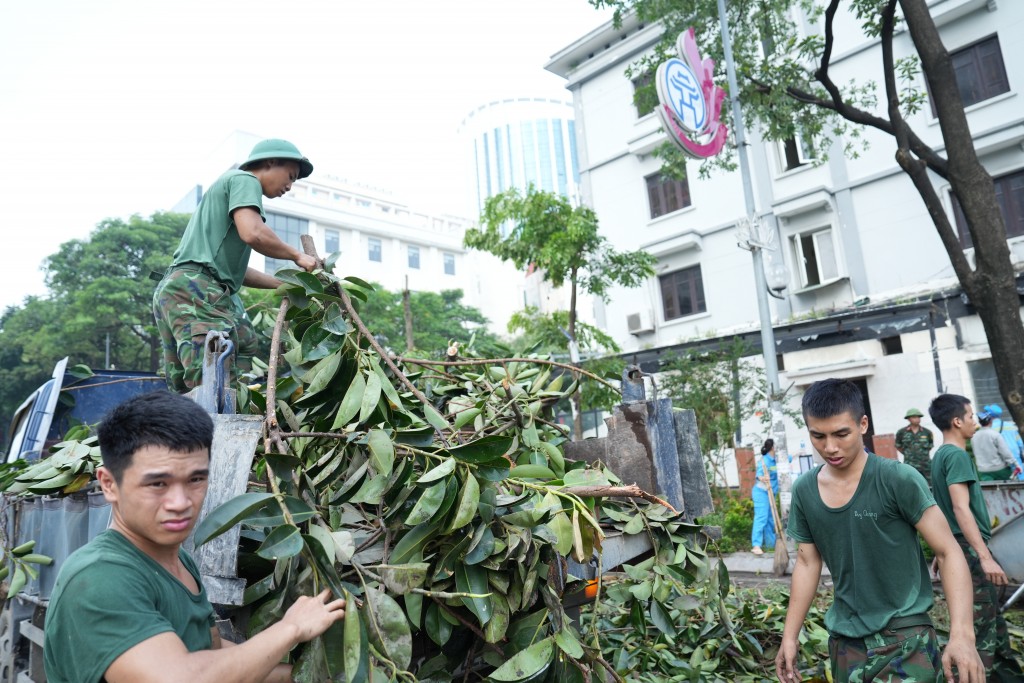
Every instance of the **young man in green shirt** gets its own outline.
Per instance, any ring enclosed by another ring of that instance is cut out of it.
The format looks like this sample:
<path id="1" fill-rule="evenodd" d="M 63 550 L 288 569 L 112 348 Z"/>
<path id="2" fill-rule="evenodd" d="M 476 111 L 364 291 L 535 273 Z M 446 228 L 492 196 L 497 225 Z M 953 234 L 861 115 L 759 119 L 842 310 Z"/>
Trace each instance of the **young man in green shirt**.
<path id="1" fill-rule="evenodd" d="M 214 620 L 214 613 L 193 560 L 180 548 L 196 522 L 206 494 L 213 429 L 212 418 L 188 398 L 160 390 L 131 399 L 112 410 L 97 430 L 104 464 L 96 472 L 105 497 L 112 507 L 112 526 L 69 557 L 59 573 L 45 619 L 45 671 L 49 683 L 181 683 L 251 683 L 255 682 L 282 683 L 292 681 L 291 667 L 278 663 L 290 649 L 319 635 L 344 616 L 344 600 L 330 600 L 329 590 L 315 597 L 300 597 L 279 621 L 239 646 L 220 639 Z"/>
<path id="2" fill-rule="evenodd" d="M 274 290 L 281 283 L 277 278 L 247 266 L 252 249 L 268 257 L 290 260 L 308 272 L 317 266 L 316 259 L 283 242 L 266 223 L 261 197 L 274 198 L 285 195 L 296 180 L 311 175 L 313 166 L 292 143 L 277 138 L 259 142 L 239 169 L 226 172 L 205 192 L 188 225 L 168 269 L 154 293 L 153 306 L 156 325 L 161 338 L 166 379 L 170 390 L 183 393 L 195 387 L 201 380 L 205 336 L 210 331 L 227 331 L 235 345 L 235 375 L 251 371 L 251 361 L 258 348 L 258 340 L 238 295 L 242 286 Z"/>
<path id="3" fill-rule="evenodd" d="M 933 422 L 942 432 L 944 444 L 937 450 L 933 463 L 932 476 L 935 497 L 968 564 L 973 585 L 973 618 L 978 650 L 990 681 L 1023 681 L 1024 675 L 1010 648 L 1006 623 L 999 611 L 997 587 L 1008 585 L 1007 576 L 986 545 L 991 536 L 990 517 L 983 497 L 978 474 L 965 448 L 967 440 L 976 434 L 978 426 L 970 400 L 960 395 L 941 394 L 932 401 L 928 410 Z"/>
<path id="4" fill-rule="evenodd" d="M 936 506 L 922 475 L 911 467 L 866 452 L 862 438 L 869 425 L 859 387 L 846 380 L 826 379 L 811 385 L 803 397 L 802 411 L 812 443 L 826 463 L 795 480 L 787 534 L 799 543 L 782 641 L 776 661 L 778 678 L 785 683 L 802 680 L 796 665 L 799 633 L 818 588 L 823 563 L 828 564 L 834 585 L 834 599 L 824 619 L 831 636 L 829 646 L 833 682 L 839 683 L 877 681 L 934 681 L 941 669 L 949 681 L 956 666 L 960 683 L 984 682 L 983 666 L 973 643 L 969 570 L 941 512 Z M 920 532 L 937 556 L 950 613 L 950 638 L 940 658 L 936 636 L 927 613 L 932 605 L 932 584 L 917 537 Z"/>

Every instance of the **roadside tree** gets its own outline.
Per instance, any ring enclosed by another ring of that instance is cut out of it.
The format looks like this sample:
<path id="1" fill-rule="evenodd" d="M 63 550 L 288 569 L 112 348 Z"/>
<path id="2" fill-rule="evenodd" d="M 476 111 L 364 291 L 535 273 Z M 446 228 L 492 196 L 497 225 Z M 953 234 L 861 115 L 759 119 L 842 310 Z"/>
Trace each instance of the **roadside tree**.
<path id="1" fill-rule="evenodd" d="M 730 0 L 727 12 L 745 121 L 773 141 L 798 138 L 814 146 L 817 158 L 824 159 L 835 141 L 842 140 L 844 153 L 856 156 L 864 130 L 873 129 L 891 137 L 895 161 L 909 177 L 926 207 L 961 284 L 983 323 L 1003 398 L 1018 425 L 1024 425 L 1024 331 L 1004 220 L 991 178 L 975 149 L 953 64 L 925 0 Z M 614 8 L 617 21 L 628 10 L 647 22 L 661 21 L 666 28 L 664 39 L 655 54 L 632 66 L 630 76 L 647 74 L 673 49 L 676 38 L 686 27 L 694 26 L 702 53 L 723 64 L 717 0 L 683 0 L 671 4 L 656 0 L 589 0 L 596 7 Z M 871 81 L 836 83 L 831 67 L 836 43 L 842 39 L 842 13 L 852 14 L 865 37 L 878 40 L 882 87 Z M 943 203 L 940 187 L 947 182 L 965 221 L 974 251 L 975 266 L 971 264 Z M 929 99 L 939 125 L 941 143 L 931 146 L 913 126 Z M 677 175 L 681 167 L 679 154 L 664 148 L 661 152 L 667 173 Z M 894 48 L 905 31 L 912 44 Z M 795 16 L 803 13 L 809 20 L 798 26 Z M 808 33 L 806 27 L 818 24 L 822 31 Z M 653 87 L 640 97 L 651 98 Z"/>
<path id="2" fill-rule="evenodd" d="M 598 219 L 593 210 L 584 206 L 575 206 L 566 198 L 555 193 L 538 190 L 531 185 L 525 195 L 514 188 L 487 199 L 481 219 L 481 228 L 467 230 L 464 240 L 466 246 L 489 252 L 504 260 L 512 261 L 520 270 L 532 266 L 540 270 L 543 279 L 556 288 L 568 283 L 570 290 L 570 303 L 566 318 L 566 334 L 571 341 L 577 343 L 577 303 L 580 292 L 595 296 L 607 301 L 612 288 L 617 285 L 629 288 L 637 287 L 653 274 L 654 256 L 640 250 L 629 252 L 614 250 L 599 232 Z M 575 438 L 582 438 L 579 392 L 572 397 L 576 407 L 574 425 Z M 503 226 L 511 226 L 507 234 L 503 234 Z"/>

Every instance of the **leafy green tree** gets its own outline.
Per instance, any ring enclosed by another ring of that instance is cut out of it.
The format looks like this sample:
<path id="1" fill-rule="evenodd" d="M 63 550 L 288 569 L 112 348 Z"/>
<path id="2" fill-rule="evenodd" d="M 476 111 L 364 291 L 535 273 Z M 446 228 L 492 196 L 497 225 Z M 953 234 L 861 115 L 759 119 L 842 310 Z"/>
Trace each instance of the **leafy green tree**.
<path id="1" fill-rule="evenodd" d="M 45 281 L 49 289 L 48 297 L 29 297 L 22 306 L 9 308 L 0 318 L 0 419 L 4 424 L 26 395 L 51 375 L 55 362 L 67 355 L 77 362 L 97 368 L 106 366 L 109 341 L 109 365 L 122 369 L 157 370 L 160 359 L 159 339 L 155 333 L 151 304 L 155 284 L 149 277 L 150 272 L 165 270 L 188 222 L 187 214 L 158 213 L 147 219 L 135 215 L 128 220 L 108 219 L 101 222 L 87 239 L 77 239 L 66 242 L 44 262 Z"/>
<path id="2" fill-rule="evenodd" d="M 410 305 L 412 317 L 414 346 L 424 357 L 443 357 L 452 340 L 457 341 L 463 349 L 473 338 L 473 348 L 477 354 L 483 356 L 506 355 L 507 350 L 498 337 L 486 328 L 487 318 L 477 309 L 464 303 L 461 288 L 436 292 L 410 291 Z M 367 301 L 359 303 L 359 313 L 373 334 L 384 339 L 386 344 L 402 353 L 406 348 L 405 317 L 401 291 L 393 292 L 374 284 L 372 291 L 367 292 Z"/>
<path id="3" fill-rule="evenodd" d="M 856 156 L 864 130 L 871 129 L 891 137 L 895 160 L 910 179 L 926 207 L 963 288 L 983 323 L 1003 398 L 1019 426 L 1024 421 L 1024 329 L 1004 222 L 991 177 L 977 156 L 952 62 L 925 0 L 730 0 L 727 10 L 744 118 L 770 140 L 784 140 L 798 133 L 803 141 L 815 144 L 818 158 L 825 159 L 834 142 L 842 140 L 845 153 Z M 677 35 L 692 25 L 703 54 L 723 64 L 717 0 L 590 0 L 592 6 L 614 8 L 616 22 L 629 10 L 646 22 L 661 22 L 667 29 L 656 53 L 631 66 L 630 75 L 648 73 L 673 50 Z M 831 62 L 837 43 L 849 44 L 853 38 L 841 34 L 847 24 L 836 19 L 844 11 L 859 21 L 862 35 L 879 41 L 881 88 L 875 81 L 836 82 Z M 975 267 L 968 260 L 932 175 L 950 186 L 966 221 L 974 249 Z M 928 145 L 911 124 L 927 120 L 919 114 L 928 98 L 919 86 L 921 72 L 925 77 L 942 138 L 940 148 Z M 665 172 L 677 176 L 681 167 L 679 153 L 661 150 Z M 905 28 L 912 44 L 894 47 L 894 34 Z M 804 36 L 796 22 L 806 26 L 821 25 L 821 32 Z M 701 167 L 704 174 L 720 160 Z"/>
<path id="4" fill-rule="evenodd" d="M 583 292 L 607 301 L 611 290 L 616 285 L 631 288 L 639 286 L 654 273 L 655 257 L 641 250 L 633 251 L 616 251 L 599 232 L 598 218 L 593 210 L 584 206 L 574 206 L 567 198 L 552 192 L 539 191 L 531 185 L 524 195 L 514 188 L 487 199 L 481 219 L 482 228 L 467 230 L 464 240 L 466 246 L 487 251 L 522 268 L 532 265 L 540 269 L 544 279 L 556 287 L 568 283 L 570 290 L 570 303 L 566 319 L 566 333 L 571 341 L 577 342 L 577 303 L 579 293 Z M 578 394 L 573 399 L 577 406 L 574 432 L 577 439 L 582 437 L 582 423 L 580 415 L 580 398 Z M 504 236 L 502 228 L 511 224 L 513 228 Z"/>

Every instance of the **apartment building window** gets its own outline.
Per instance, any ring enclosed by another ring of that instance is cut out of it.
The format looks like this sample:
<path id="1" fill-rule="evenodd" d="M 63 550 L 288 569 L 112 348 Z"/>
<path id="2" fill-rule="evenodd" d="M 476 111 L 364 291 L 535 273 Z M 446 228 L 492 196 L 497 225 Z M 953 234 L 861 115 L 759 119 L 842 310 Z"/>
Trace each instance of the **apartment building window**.
<path id="1" fill-rule="evenodd" d="M 637 118 L 641 118 L 653 112 L 659 103 L 656 90 L 653 86 L 654 80 L 654 73 L 647 73 L 632 80 L 633 90 L 633 100 L 637 113 Z"/>
<path id="2" fill-rule="evenodd" d="M 447 275 L 455 275 L 455 254 L 445 252 L 443 255 L 444 273 Z"/>
<path id="3" fill-rule="evenodd" d="M 420 250 L 418 246 L 409 245 L 407 248 L 408 260 L 408 267 L 412 269 L 420 269 Z"/>
<path id="4" fill-rule="evenodd" d="M 382 262 L 382 244 L 380 239 L 376 238 L 368 238 L 368 259 L 372 262 Z"/>
<path id="5" fill-rule="evenodd" d="M 993 179 L 996 198 L 1003 218 L 1008 238 L 1017 237 L 1024 235 L 1024 170 L 1001 176 Z M 964 249 L 972 248 L 973 244 L 967 226 L 966 219 L 955 195 L 951 194 L 951 198 L 954 211 L 954 217 L 961 243 Z"/>
<path id="6" fill-rule="evenodd" d="M 1009 91 L 1009 85 L 998 38 L 994 35 L 973 44 L 964 47 L 950 53 L 952 64 L 963 103 L 965 107 L 975 104 Z M 933 117 L 938 115 L 934 103 L 934 98 L 930 97 Z"/>
<path id="7" fill-rule="evenodd" d="M 780 162 L 783 171 L 788 171 L 812 163 L 815 158 L 813 145 L 806 141 L 800 136 L 796 135 L 779 142 Z"/>
<path id="8" fill-rule="evenodd" d="M 301 251 L 300 237 L 308 232 L 308 220 L 286 215 L 267 212 L 266 217 L 266 223 L 282 241 Z M 266 257 L 265 262 L 265 273 L 272 274 L 282 268 L 295 268 L 294 263 L 287 259 L 277 259 Z"/>
<path id="9" fill-rule="evenodd" d="M 659 277 L 660 283 L 665 321 L 701 313 L 707 310 L 703 287 L 700 264 Z"/>
<path id="10" fill-rule="evenodd" d="M 333 254 L 340 251 L 340 236 L 338 230 L 326 229 L 325 232 L 325 253 L 328 255 Z"/>
<path id="11" fill-rule="evenodd" d="M 645 178 L 649 201 L 651 219 L 671 213 L 691 205 L 690 193 L 687 179 L 679 180 L 664 177 L 660 172 Z"/>
<path id="12" fill-rule="evenodd" d="M 833 239 L 832 229 L 825 229 L 794 236 L 792 239 L 796 253 L 796 261 L 800 274 L 802 287 L 808 287 L 827 283 L 838 278 L 838 270 Z"/>

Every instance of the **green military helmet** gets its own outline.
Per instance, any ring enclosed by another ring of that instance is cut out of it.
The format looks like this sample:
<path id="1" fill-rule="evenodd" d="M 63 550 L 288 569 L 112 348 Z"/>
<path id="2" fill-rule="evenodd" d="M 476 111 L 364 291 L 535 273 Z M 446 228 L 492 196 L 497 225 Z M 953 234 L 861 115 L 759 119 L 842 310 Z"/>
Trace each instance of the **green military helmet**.
<path id="1" fill-rule="evenodd" d="M 923 417 L 923 413 L 919 410 L 915 408 L 911 408 L 907 410 L 905 415 L 905 419 L 908 419 L 912 417 Z"/>
<path id="2" fill-rule="evenodd" d="M 300 168 L 298 178 L 308 177 L 313 171 L 313 165 L 307 158 L 302 155 L 294 144 L 282 139 L 266 139 L 256 144 L 247 160 L 240 165 L 241 170 L 245 170 L 255 162 L 270 159 L 284 159 L 297 161 Z"/>

